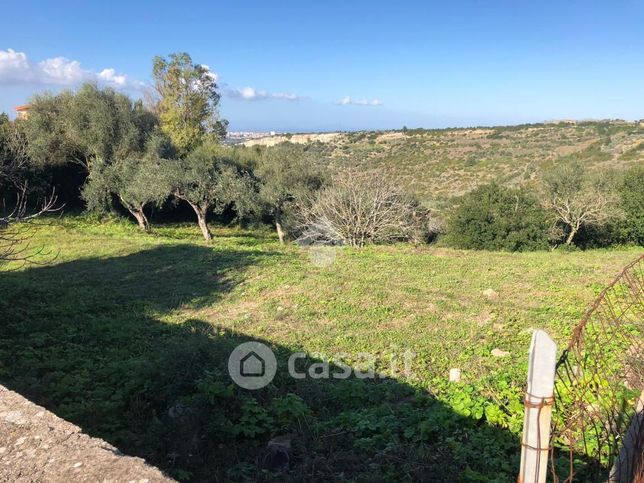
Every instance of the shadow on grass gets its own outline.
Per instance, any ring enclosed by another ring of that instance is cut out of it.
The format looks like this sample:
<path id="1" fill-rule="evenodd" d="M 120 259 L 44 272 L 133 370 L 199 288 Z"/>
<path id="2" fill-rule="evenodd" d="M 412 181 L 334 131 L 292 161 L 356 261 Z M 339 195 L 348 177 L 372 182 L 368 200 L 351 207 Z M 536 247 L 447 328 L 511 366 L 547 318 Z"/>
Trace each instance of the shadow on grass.
<path id="1" fill-rule="evenodd" d="M 288 374 L 286 361 L 295 349 L 264 341 L 277 354 L 278 372 L 271 385 L 251 392 L 235 386 L 228 376 L 227 361 L 231 350 L 249 337 L 195 319 L 172 324 L 158 318 L 184 306 L 216 306 L 219 298 L 242 280 L 245 269 L 265 258 L 282 256 L 279 252 L 219 251 L 192 245 L 157 247 L 126 256 L 102 259 L 94 258 L 0 274 L 0 308 L 2 315 L 0 339 L 0 382 L 129 454 L 143 457 L 180 480 L 208 481 L 275 479 L 283 481 L 326 481 L 335 480 L 512 481 L 518 469 L 519 442 L 511 433 L 459 415 L 425 392 L 391 379 L 292 379 Z M 277 435 L 291 444 L 287 463 L 266 446 Z"/>

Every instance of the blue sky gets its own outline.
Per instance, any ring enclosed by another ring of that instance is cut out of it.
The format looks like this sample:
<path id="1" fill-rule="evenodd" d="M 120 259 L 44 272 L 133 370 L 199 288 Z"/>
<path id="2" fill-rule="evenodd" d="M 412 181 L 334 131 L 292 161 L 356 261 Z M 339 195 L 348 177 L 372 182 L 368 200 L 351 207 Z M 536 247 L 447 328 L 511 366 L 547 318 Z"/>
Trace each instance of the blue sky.
<path id="1" fill-rule="evenodd" d="M 35 91 L 63 89 L 88 78 L 124 89 L 134 96 L 139 95 L 141 83 L 150 82 L 151 57 L 186 50 L 196 62 L 208 65 L 218 76 L 224 95 L 220 111 L 234 130 L 286 130 L 295 131 L 462 126 L 508 124 L 566 118 L 644 118 L 644 2 L 635 0 L 595 1 L 395 1 L 326 1 L 236 2 L 99 1 L 63 0 L 52 2 L 22 0 L 2 2 L 0 13 L 0 111 L 10 111 Z"/>

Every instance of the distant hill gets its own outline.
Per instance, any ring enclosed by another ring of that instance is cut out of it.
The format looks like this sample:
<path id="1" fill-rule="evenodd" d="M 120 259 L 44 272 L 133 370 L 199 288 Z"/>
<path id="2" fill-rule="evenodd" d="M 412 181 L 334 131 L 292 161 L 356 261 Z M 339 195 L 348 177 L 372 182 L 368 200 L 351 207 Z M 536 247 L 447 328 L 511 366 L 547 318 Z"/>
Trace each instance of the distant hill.
<path id="1" fill-rule="evenodd" d="M 566 121 L 503 127 L 428 130 L 418 129 L 394 131 L 281 135 L 249 141 L 245 145 L 271 145 L 286 141 L 311 144 L 323 156 L 328 156 L 335 167 L 352 166 L 366 169 L 387 168 L 426 204 L 435 207 L 442 207 L 453 197 L 464 193 L 479 185 L 495 180 L 506 185 L 516 185 L 536 182 L 542 171 L 563 160 L 575 158 L 587 163 L 589 169 L 605 168 L 621 170 L 638 163 L 644 163 L 644 122 L 632 123 L 621 121 L 595 121 L 580 122 Z"/>

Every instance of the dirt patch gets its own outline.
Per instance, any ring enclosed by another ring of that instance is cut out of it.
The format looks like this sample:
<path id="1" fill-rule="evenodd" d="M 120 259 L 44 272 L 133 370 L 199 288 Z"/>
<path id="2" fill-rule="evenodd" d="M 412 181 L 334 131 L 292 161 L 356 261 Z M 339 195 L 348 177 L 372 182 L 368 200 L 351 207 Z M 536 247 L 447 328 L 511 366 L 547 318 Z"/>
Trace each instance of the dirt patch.
<path id="1" fill-rule="evenodd" d="M 164 475 L 161 471 L 147 464 L 143 459 L 123 455 L 114 447 L 104 441 L 84 434 L 80 428 L 58 417 L 41 407 L 36 405 L 18 394 L 0 386 L 0 481 L 57 482 L 92 482 L 96 481 L 111 482 L 169 482 L 176 481 Z"/>

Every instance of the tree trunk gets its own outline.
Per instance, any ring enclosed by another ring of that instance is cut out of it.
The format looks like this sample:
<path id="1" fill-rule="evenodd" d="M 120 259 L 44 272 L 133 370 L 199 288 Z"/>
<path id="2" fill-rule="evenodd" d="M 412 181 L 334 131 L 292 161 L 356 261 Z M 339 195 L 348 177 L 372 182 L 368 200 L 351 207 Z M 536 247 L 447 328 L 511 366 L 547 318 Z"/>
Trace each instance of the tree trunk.
<path id="1" fill-rule="evenodd" d="M 282 224 L 281 221 L 281 212 L 279 209 L 276 213 L 275 218 L 275 225 L 279 240 L 280 244 L 282 245 L 284 244 L 285 234 L 283 230 Z"/>
<path id="2" fill-rule="evenodd" d="M 207 223 L 207 208 L 205 209 L 195 204 L 189 202 L 190 205 L 194 210 L 197 217 L 198 225 L 201 231 L 206 242 L 210 242 L 212 239 L 212 235 Z"/>
<path id="3" fill-rule="evenodd" d="M 567 245 L 571 245 L 574 237 L 578 230 L 579 229 L 573 228 L 571 225 L 571 230 L 566 240 L 565 244 Z"/>
<path id="4" fill-rule="evenodd" d="M 142 209 L 141 210 L 133 209 L 128 208 L 128 211 L 133 215 L 137 222 L 139 227 L 140 228 L 145 231 L 149 231 L 149 223 L 147 218 Z"/>
<path id="5" fill-rule="evenodd" d="M 204 237 L 205 241 L 210 242 L 212 239 L 212 235 L 207 224 L 206 215 L 207 214 L 198 212 L 197 215 L 198 220 L 198 224 L 201 230 Z"/>

